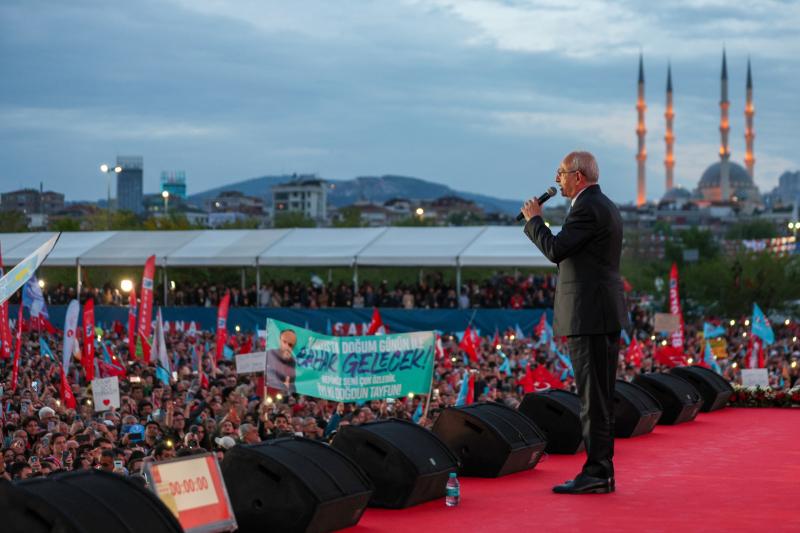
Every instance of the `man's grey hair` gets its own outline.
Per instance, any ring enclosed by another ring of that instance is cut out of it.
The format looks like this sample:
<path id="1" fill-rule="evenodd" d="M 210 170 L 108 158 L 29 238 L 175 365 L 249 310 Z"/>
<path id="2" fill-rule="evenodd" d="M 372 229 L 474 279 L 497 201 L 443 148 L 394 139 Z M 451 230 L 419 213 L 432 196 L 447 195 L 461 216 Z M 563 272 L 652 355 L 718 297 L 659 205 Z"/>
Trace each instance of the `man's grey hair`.
<path id="1" fill-rule="evenodd" d="M 591 183 L 596 183 L 599 179 L 599 170 L 597 162 L 594 156 L 590 152 L 584 151 L 575 151 L 568 154 L 564 159 L 569 162 L 569 170 L 579 170 L 585 176 L 587 181 Z"/>
<path id="2" fill-rule="evenodd" d="M 239 430 L 240 436 L 242 439 L 251 431 L 256 427 L 252 424 L 248 423 L 244 423 L 240 425 Z"/>

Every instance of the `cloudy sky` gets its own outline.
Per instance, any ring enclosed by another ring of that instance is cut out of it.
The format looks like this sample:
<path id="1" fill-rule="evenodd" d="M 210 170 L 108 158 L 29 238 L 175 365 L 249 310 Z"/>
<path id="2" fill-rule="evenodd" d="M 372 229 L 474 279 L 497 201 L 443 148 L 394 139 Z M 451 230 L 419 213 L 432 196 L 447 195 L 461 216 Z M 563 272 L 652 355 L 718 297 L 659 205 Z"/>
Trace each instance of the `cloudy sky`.
<path id="1" fill-rule="evenodd" d="M 145 191 L 156 191 L 161 170 L 186 170 L 190 193 L 244 178 L 293 172 L 314 173 L 333 179 L 386 174 L 409 175 L 444 183 L 458 189 L 515 199 L 538 193 L 547 186 L 563 154 L 578 147 L 596 152 L 601 168 L 601 183 L 617 202 L 634 200 L 637 54 L 644 52 L 647 88 L 648 198 L 658 198 L 664 191 L 664 92 L 668 60 L 672 62 L 675 93 L 676 183 L 693 188 L 704 168 L 717 158 L 720 59 L 723 44 L 728 50 L 730 80 L 732 159 L 741 163 L 744 155 L 743 116 L 747 56 L 752 57 L 756 108 L 756 181 L 762 190 L 773 188 L 781 171 L 800 169 L 798 122 L 800 115 L 800 2 L 760 0 L 685 0 L 665 2 L 578 0 L 68 0 L 2 0 L 0 8 L 0 191 L 33 185 L 64 192 L 69 200 L 105 198 L 106 182 L 97 167 L 121 154 L 145 157 Z"/>

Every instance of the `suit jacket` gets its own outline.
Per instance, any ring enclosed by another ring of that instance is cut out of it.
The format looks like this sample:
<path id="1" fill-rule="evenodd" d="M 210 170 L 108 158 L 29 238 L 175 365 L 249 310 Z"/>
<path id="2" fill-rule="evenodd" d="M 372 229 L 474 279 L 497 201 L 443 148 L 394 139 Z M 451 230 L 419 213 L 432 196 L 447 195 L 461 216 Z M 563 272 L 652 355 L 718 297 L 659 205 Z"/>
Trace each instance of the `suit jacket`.
<path id="1" fill-rule="evenodd" d="M 621 217 L 615 204 L 601 192 L 599 185 L 593 185 L 588 187 L 579 195 L 566 218 L 560 232 L 554 236 L 541 217 L 534 217 L 525 224 L 524 232 L 549 260 L 558 265 L 558 277 L 555 296 L 553 329 L 556 336 L 568 336 L 613 333 L 629 326 L 628 314 L 619 270 L 623 234 Z"/>

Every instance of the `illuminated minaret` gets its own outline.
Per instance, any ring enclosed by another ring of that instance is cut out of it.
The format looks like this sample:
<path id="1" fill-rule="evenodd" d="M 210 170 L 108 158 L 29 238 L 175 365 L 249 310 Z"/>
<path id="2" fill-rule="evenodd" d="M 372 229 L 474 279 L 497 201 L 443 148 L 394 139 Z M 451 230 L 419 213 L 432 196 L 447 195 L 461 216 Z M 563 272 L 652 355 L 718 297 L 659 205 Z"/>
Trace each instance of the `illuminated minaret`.
<path id="1" fill-rule="evenodd" d="M 720 185 L 721 201 L 726 202 L 730 200 L 730 169 L 729 165 L 730 153 L 728 144 L 729 124 L 729 117 L 728 84 L 726 58 L 725 50 L 723 48 L 722 71 L 721 77 L 720 124 L 719 128 L 721 136 L 720 157 L 721 161 L 720 166 Z"/>
<path id="2" fill-rule="evenodd" d="M 644 98 L 644 84 L 643 61 L 642 53 L 640 55 L 638 85 L 638 98 L 636 108 L 638 112 L 638 125 L 636 130 L 638 139 L 638 151 L 636 157 L 638 163 L 637 168 L 637 206 L 643 206 L 646 202 L 645 164 L 646 160 L 645 137 L 646 132 L 645 123 L 645 114 L 646 106 Z"/>
<path id="3" fill-rule="evenodd" d="M 671 76 L 671 65 L 668 65 L 668 72 L 666 94 L 666 110 L 664 114 L 666 121 L 666 131 L 665 136 L 666 150 L 666 154 L 664 162 L 666 173 L 666 191 L 672 190 L 673 186 L 673 171 L 675 163 L 673 149 L 674 140 L 673 127 L 673 120 L 674 116 L 673 105 L 673 92 Z"/>
<path id="4" fill-rule="evenodd" d="M 746 86 L 746 101 L 745 114 L 746 122 L 745 137 L 746 143 L 745 166 L 751 178 L 754 178 L 754 166 L 755 162 L 753 146 L 753 141 L 755 136 L 753 127 L 754 107 L 752 97 L 752 80 L 750 62 L 748 57 L 747 79 Z"/>

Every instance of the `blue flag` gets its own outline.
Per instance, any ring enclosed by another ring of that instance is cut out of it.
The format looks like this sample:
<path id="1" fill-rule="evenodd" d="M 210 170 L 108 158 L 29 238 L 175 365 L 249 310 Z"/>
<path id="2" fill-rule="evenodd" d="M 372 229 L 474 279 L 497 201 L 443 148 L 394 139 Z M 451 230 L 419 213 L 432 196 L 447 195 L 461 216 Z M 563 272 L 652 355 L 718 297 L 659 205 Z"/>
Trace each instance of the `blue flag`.
<path id="1" fill-rule="evenodd" d="M 499 371 L 507 373 L 505 374 L 510 377 L 512 375 L 510 367 L 510 362 L 508 358 L 504 356 L 504 358 L 503 363 L 499 366 Z"/>
<path id="2" fill-rule="evenodd" d="M 423 409 L 422 407 L 423 403 L 421 400 L 418 404 L 417 408 L 412 417 L 412 419 L 414 423 L 418 423 L 423 414 Z"/>
<path id="3" fill-rule="evenodd" d="M 224 359 L 229 360 L 233 360 L 235 355 L 235 354 L 232 348 L 231 348 L 227 345 L 225 345 L 223 351 L 223 355 Z"/>
<path id="4" fill-rule="evenodd" d="M 522 339 L 526 337 L 524 333 L 521 329 L 518 323 L 516 323 L 515 326 L 515 335 L 517 339 Z"/>
<path id="5" fill-rule="evenodd" d="M 704 338 L 708 339 L 720 337 L 725 335 L 726 331 L 724 327 L 720 325 L 716 326 L 705 321 L 703 326 Z"/>
<path id="6" fill-rule="evenodd" d="M 49 357 L 51 360 L 56 361 L 55 357 L 44 337 L 40 337 L 40 351 L 41 355 Z"/>
<path id="7" fill-rule="evenodd" d="M 715 358 L 711 348 L 710 342 L 707 341 L 706 344 L 704 354 L 704 361 L 708 366 L 719 374 L 721 374 L 721 370 Z"/>
<path id="8" fill-rule="evenodd" d="M 157 364 L 155 370 L 155 375 L 157 379 L 163 383 L 168 386 L 170 385 L 170 377 L 169 372 L 160 365 Z"/>
<path id="9" fill-rule="evenodd" d="M 623 341 L 624 341 L 626 346 L 630 345 L 631 341 L 630 337 L 627 331 L 623 328 L 622 330 L 621 328 L 620 336 Z"/>
<path id="10" fill-rule="evenodd" d="M 753 312 L 751 323 L 751 328 L 752 334 L 759 337 L 768 345 L 774 343 L 774 333 L 768 319 L 756 303 L 754 303 Z"/>
<path id="11" fill-rule="evenodd" d="M 330 318 L 327 319 L 326 330 L 326 334 L 329 335 L 333 335 L 332 325 L 331 322 Z"/>
<path id="12" fill-rule="evenodd" d="M 468 390 L 470 385 L 469 378 L 469 370 L 465 370 L 457 399 L 455 405 L 457 407 L 466 405 L 468 394 Z"/>
<path id="13" fill-rule="evenodd" d="M 568 372 L 571 377 L 574 377 L 574 370 L 572 365 L 571 360 L 568 355 L 564 354 L 559 351 L 555 342 L 551 340 L 551 350 L 555 352 L 562 364 Z"/>

